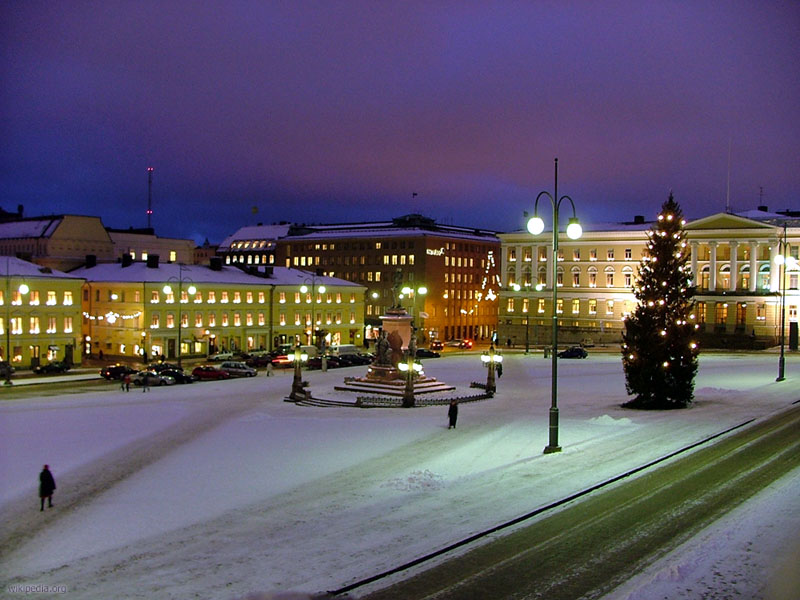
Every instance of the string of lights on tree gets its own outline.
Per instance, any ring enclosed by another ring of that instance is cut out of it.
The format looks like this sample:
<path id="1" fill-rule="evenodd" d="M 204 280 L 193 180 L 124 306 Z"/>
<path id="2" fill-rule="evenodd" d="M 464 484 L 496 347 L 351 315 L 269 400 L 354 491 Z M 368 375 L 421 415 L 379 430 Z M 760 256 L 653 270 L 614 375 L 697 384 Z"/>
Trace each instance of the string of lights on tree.
<path id="1" fill-rule="evenodd" d="M 656 409 L 687 407 L 692 401 L 697 363 L 698 345 L 695 339 L 698 328 L 693 312 L 694 304 L 691 299 L 695 293 L 692 277 L 681 209 L 670 194 L 648 235 L 647 249 L 640 263 L 638 276 L 634 291 L 638 304 L 634 312 L 625 319 L 622 350 L 627 392 L 635 397 L 624 405 L 629 407 Z"/>

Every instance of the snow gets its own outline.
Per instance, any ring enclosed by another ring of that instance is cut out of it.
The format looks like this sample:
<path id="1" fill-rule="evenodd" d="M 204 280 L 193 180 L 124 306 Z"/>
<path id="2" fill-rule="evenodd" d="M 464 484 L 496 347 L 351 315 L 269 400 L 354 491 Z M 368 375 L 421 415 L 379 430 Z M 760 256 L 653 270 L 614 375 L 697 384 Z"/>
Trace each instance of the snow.
<path id="1" fill-rule="evenodd" d="M 586 360 L 562 361 L 559 366 L 560 454 L 545 455 L 550 401 L 550 362 L 537 355 L 507 354 L 495 399 L 461 404 L 457 430 L 447 430 L 446 405 L 405 409 L 369 409 L 296 406 L 283 400 L 290 388 L 291 372 L 278 371 L 276 376 L 123 392 L 115 385 L 96 393 L 7 401 L 0 404 L 0 503 L 28 532 L 4 558 L 0 578 L 7 583 L 47 583 L 68 586 L 70 597 L 242 598 L 250 593 L 317 592 L 336 588 L 383 571 L 528 512 L 738 424 L 782 410 L 798 399 L 798 355 L 787 355 L 786 382 L 776 383 L 776 354 L 702 355 L 692 409 L 648 414 L 623 409 L 624 381 L 618 355 L 595 352 Z M 606 599 L 700 598 L 723 579 L 743 597 L 762 598 L 798 537 L 800 473 L 794 472 L 707 529 L 689 545 L 676 549 Z M 457 395 L 475 394 L 468 383 L 486 378 L 477 354 L 460 354 L 424 361 L 427 374 L 457 386 Z M 355 401 L 355 397 L 332 387 L 362 368 L 304 373 L 316 397 Z M 58 483 L 53 510 L 39 514 L 35 475 L 48 462 Z"/>

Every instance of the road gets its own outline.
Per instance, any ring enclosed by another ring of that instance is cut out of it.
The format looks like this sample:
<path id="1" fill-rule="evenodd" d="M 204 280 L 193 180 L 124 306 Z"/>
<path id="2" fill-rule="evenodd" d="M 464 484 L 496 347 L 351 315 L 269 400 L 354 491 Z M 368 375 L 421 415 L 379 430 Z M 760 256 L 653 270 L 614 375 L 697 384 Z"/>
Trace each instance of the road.
<path id="1" fill-rule="evenodd" d="M 349 592 L 353 597 L 367 600 L 501 598 L 568 600 L 599 597 L 609 592 L 653 561 L 687 540 L 709 524 L 771 483 L 800 465 L 800 405 L 723 438 L 716 443 L 693 451 L 630 481 L 610 486 L 514 532 L 379 591 L 360 595 L 358 589 Z"/>

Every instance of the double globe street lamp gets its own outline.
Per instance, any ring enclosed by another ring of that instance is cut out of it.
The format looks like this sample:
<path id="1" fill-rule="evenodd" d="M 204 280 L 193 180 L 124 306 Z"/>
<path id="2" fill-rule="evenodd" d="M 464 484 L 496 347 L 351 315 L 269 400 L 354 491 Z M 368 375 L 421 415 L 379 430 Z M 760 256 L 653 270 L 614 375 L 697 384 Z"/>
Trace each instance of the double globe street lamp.
<path id="1" fill-rule="evenodd" d="M 183 269 L 183 265 L 179 264 L 179 276 L 169 278 L 163 288 L 164 293 L 168 295 L 173 294 L 173 290 L 170 283 L 178 283 L 178 296 L 177 300 L 179 309 L 178 314 L 178 324 L 177 331 L 178 335 L 177 344 L 177 363 L 180 368 L 182 357 L 182 329 L 183 313 L 182 309 L 183 299 L 183 285 L 185 281 L 190 284 L 187 289 L 187 293 L 193 296 L 196 292 L 196 288 L 193 284 L 192 280 L 188 278 L 184 278 L 182 274 Z M 188 302 L 188 297 L 186 301 Z"/>
<path id="2" fill-rule="evenodd" d="M 798 269 L 798 260 L 787 253 L 789 248 L 787 241 L 787 227 L 784 222 L 783 231 L 783 238 L 780 244 L 782 248 L 782 252 L 775 256 L 774 262 L 778 267 L 781 270 L 779 276 L 781 290 L 780 309 L 780 350 L 778 374 L 776 381 L 780 382 L 785 380 L 785 329 L 786 325 L 785 321 L 786 311 L 786 275 L 787 271 L 793 271 Z"/>
<path id="3" fill-rule="evenodd" d="M 492 342 L 488 351 L 481 354 L 481 360 L 488 368 L 487 377 L 486 390 L 488 394 L 492 394 L 496 393 L 496 381 L 495 376 L 496 370 L 500 369 L 503 358 L 502 354 L 496 351 L 494 346 L 494 342 Z"/>
<path id="4" fill-rule="evenodd" d="M 11 299 L 11 286 L 10 259 L 6 256 L 6 286 L 4 299 L 4 303 L 6 308 L 5 315 L 5 324 L 4 322 L 6 336 L 5 359 L 6 363 L 3 367 L 5 372 L 5 385 L 12 385 L 11 377 L 12 373 L 12 361 L 10 341 L 11 325 L 11 319 L 10 304 L 22 304 L 22 296 L 26 295 L 30 290 L 28 285 L 24 282 L 20 284 L 14 292 L 15 298 Z M 21 333 L 21 327 L 14 333 Z"/>
<path id="5" fill-rule="evenodd" d="M 582 228 L 578 221 L 573 200 L 567 195 L 558 197 L 558 159 L 555 158 L 555 186 L 553 195 L 546 191 L 540 192 L 536 199 L 534 209 L 534 216 L 527 222 L 527 229 L 533 235 L 540 235 L 544 230 L 545 226 L 544 222 L 538 215 L 538 203 L 543 196 L 550 200 L 553 211 L 552 243 L 553 251 L 551 263 L 552 275 L 552 329 L 551 368 L 551 405 L 549 417 L 549 442 L 543 452 L 547 454 L 562 451 L 558 441 L 559 413 L 557 400 L 558 320 L 557 310 L 558 292 L 558 276 L 557 265 L 558 261 L 559 209 L 562 201 L 568 200 L 572 208 L 572 216 L 569 220 L 566 230 L 567 237 L 574 240 L 580 238 L 582 234 Z"/>

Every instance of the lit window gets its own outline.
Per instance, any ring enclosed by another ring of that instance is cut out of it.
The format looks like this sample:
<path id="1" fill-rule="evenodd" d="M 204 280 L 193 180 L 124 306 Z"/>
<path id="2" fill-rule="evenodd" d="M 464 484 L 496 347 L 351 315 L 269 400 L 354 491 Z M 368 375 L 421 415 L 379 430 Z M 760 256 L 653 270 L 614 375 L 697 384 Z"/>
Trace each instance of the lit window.
<path id="1" fill-rule="evenodd" d="M 48 318 L 48 327 L 45 333 L 52 334 L 57 332 L 57 318 L 52 316 Z"/>
<path id="2" fill-rule="evenodd" d="M 221 293 L 221 297 L 220 302 L 223 303 L 228 303 L 229 298 L 228 296 L 228 292 L 226 291 L 222 291 Z"/>
<path id="3" fill-rule="evenodd" d="M 249 304 L 253 303 L 253 295 L 252 291 L 248 291 L 247 293 L 246 291 L 246 302 Z"/>
<path id="4" fill-rule="evenodd" d="M 73 329 L 73 318 L 71 317 L 64 317 L 64 333 L 72 333 Z"/>
<path id="5" fill-rule="evenodd" d="M 175 324 L 174 316 L 171 312 L 166 315 L 166 327 L 169 328 L 174 328 Z"/>
<path id="6" fill-rule="evenodd" d="M 252 313 L 248 313 L 250 312 L 246 313 L 246 317 L 245 322 L 247 326 L 252 326 L 253 324 L 253 318 Z"/>
<path id="7" fill-rule="evenodd" d="M 156 289 L 151 292 L 151 303 L 159 303 L 159 293 Z"/>
<path id="8" fill-rule="evenodd" d="M 596 315 L 597 313 L 597 300 L 595 299 L 589 299 L 588 304 L 588 311 L 590 315 Z"/>
<path id="9" fill-rule="evenodd" d="M 241 303 L 241 294 L 239 291 L 235 291 L 233 297 L 233 303 Z"/>
<path id="10" fill-rule="evenodd" d="M 211 304 L 216 303 L 216 296 L 215 291 L 208 291 L 207 303 Z"/>
<path id="11" fill-rule="evenodd" d="M 260 312 L 258 314 L 258 325 L 260 326 L 264 326 L 265 324 L 265 317 L 264 313 Z"/>
<path id="12" fill-rule="evenodd" d="M 279 323 L 281 326 L 285 326 L 286 324 L 286 314 L 282 312 L 279 315 Z"/>
<path id="13" fill-rule="evenodd" d="M 203 325 L 203 317 L 201 312 L 196 312 L 195 315 L 195 327 L 202 327 Z"/>
<path id="14" fill-rule="evenodd" d="M 572 302 L 572 313 L 575 314 L 579 314 L 580 312 L 580 300 L 578 299 L 573 299 Z"/>
<path id="15" fill-rule="evenodd" d="M 212 312 L 208 314 L 208 326 L 211 327 L 215 327 L 216 325 L 216 314 Z"/>
<path id="16" fill-rule="evenodd" d="M 226 313 L 222 313 L 222 316 L 221 323 L 223 327 L 228 327 L 229 323 L 228 313 L 224 312 Z"/>

